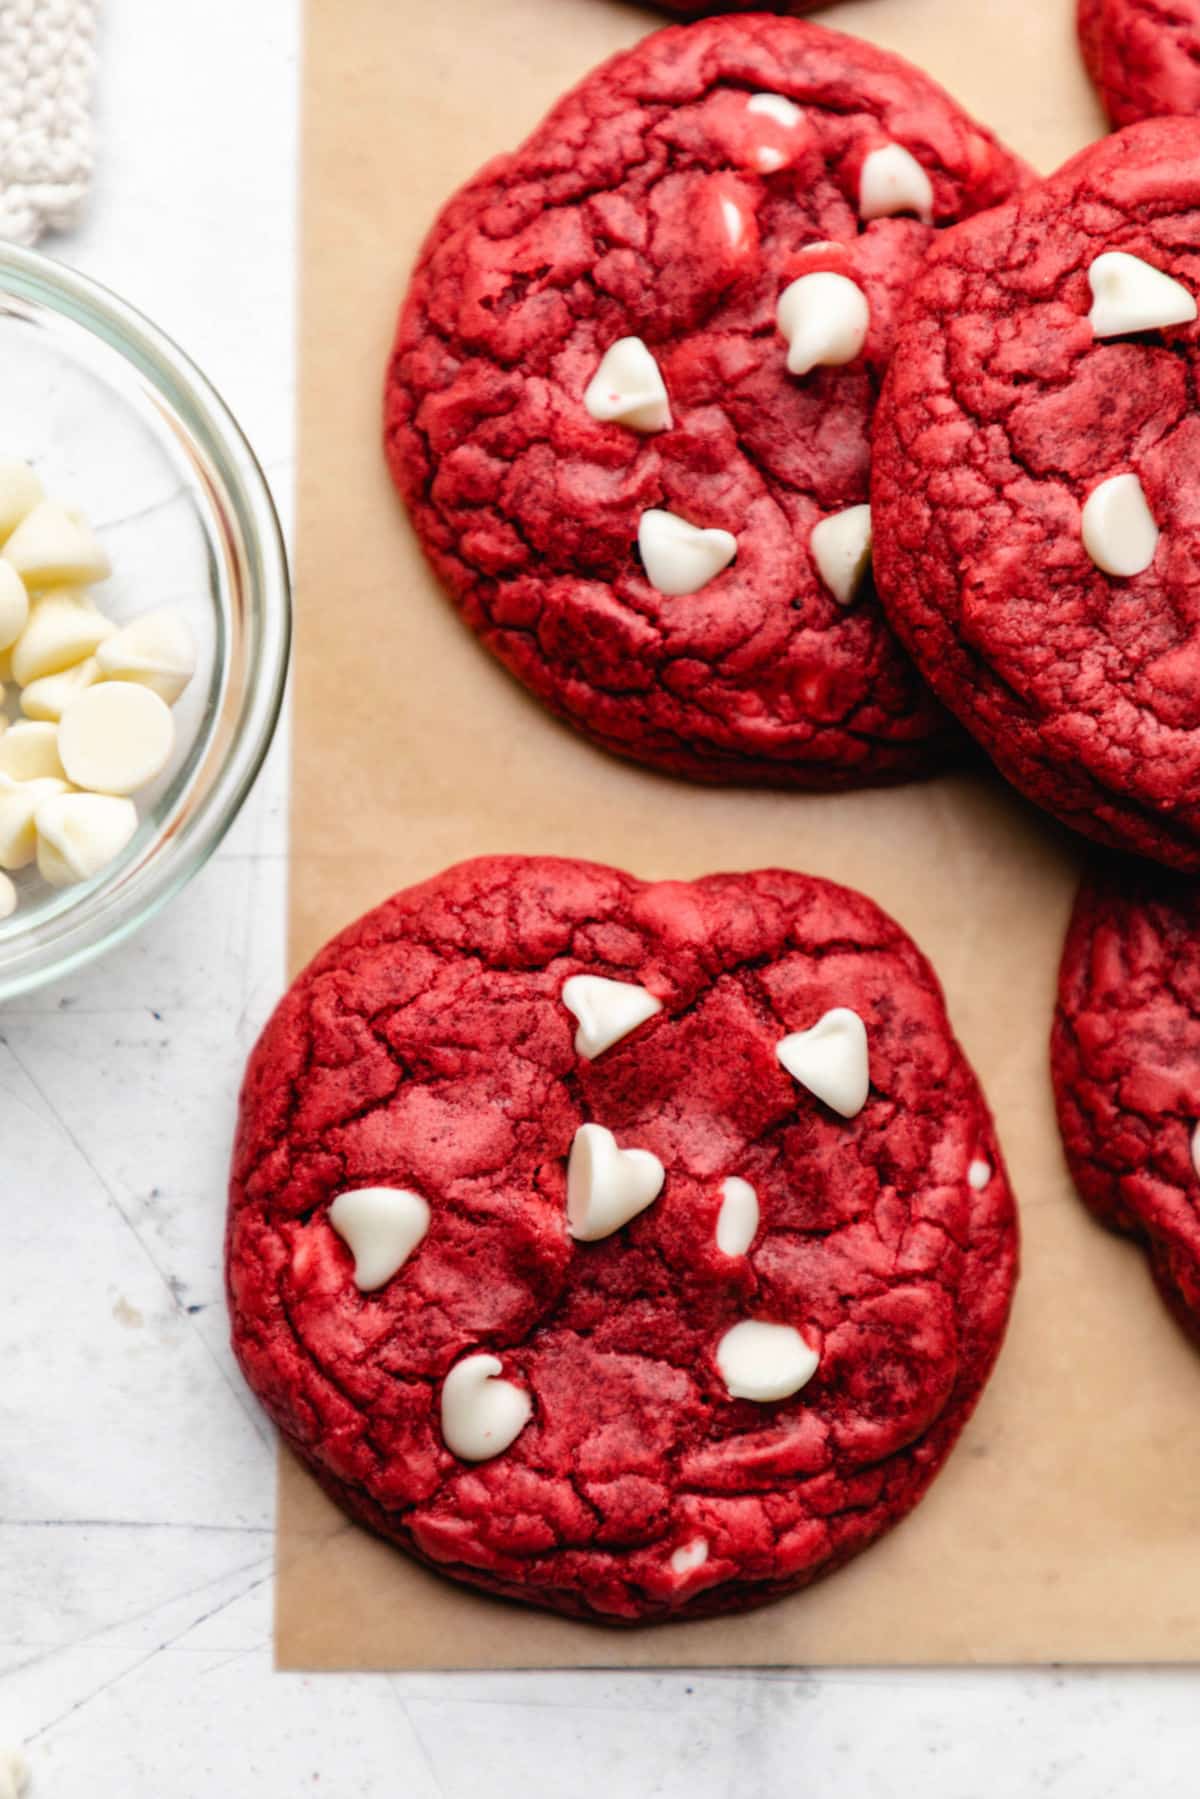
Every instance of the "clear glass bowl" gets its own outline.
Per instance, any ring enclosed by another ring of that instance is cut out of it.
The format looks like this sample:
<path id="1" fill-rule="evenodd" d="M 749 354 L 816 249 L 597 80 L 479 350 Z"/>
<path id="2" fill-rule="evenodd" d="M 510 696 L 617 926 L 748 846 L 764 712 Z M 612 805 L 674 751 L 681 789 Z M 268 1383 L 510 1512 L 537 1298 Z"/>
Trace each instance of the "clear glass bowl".
<path id="1" fill-rule="evenodd" d="M 19 909 L 0 925 L 0 999 L 64 975 L 127 937 L 151 916 L 202 866 L 233 822 L 259 770 L 277 723 L 285 683 L 290 637 L 290 594 L 285 550 L 266 480 L 234 418 L 199 370 L 150 322 L 95 283 L 36 253 L 0 244 L 0 454 L 31 460 L 50 496 L 82 509 L 111 555 L 114 576 L 94 591 L 102 610 L 119 621 L 166 603 L 187 615 L 200 652 L 197 673 L 175 708 L 177 751 L 160 780 L 136 796 L 142 824 L 126 851 L 93 881 L 53 890 L 31 869 L 17 876 Z M 12 689 L 6 711 L 17 716 Z"/>

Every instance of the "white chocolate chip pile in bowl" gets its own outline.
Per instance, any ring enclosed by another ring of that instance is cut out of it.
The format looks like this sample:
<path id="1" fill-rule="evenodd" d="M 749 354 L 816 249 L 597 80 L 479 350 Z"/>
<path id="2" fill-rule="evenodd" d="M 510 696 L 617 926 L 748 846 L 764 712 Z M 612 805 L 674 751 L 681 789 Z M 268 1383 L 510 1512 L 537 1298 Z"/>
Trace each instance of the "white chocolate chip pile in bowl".
<path id="1" fill-rule="evenodd" d="M 38 883 L 64 888 L 100 875 L 131 841 L 139 824 L 138 793 L 151 802 L 178 749 L 173 710 L 196 672 L 197 652 L 191 626 L 183 609 L 164 605 L 135 615 L 122 625 L 104 609 L 105 591 L 114 569 L 85 515 L 49 497 L 28 463 L 0 456 L 0 671 L 6 708 L 0 715 L 0 918 L 12 916 L 23 895 L 36 895 Z"/>
<path id="2" fill-rule="evenodd" d="M 130 934 L 202 866 L 234 819 L 269 746 L 282 698 L 291 628 L 286 559 L 266 482 L 238 426 L 199 371 L 149 322 L 98 287 L 35 253 L 0 245 L 0 382 L 6 397 L 0 465 L 0 998 L 61 975 Z"/>

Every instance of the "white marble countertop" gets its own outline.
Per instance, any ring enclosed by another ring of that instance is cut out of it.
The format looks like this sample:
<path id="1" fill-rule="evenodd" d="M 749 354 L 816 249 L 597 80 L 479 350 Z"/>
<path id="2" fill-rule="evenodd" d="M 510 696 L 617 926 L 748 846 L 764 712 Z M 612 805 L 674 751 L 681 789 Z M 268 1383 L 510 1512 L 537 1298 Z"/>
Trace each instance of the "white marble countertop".
<path id="1" fill-rule="evenodd" d="M 223 852 L 167 913 L 100 966 L 0 1011 L 0 1201 L 6 1225 L 0 1365 L 0 1741 L 26 1744 L 37 1799 L 292 1799 L 292 1795 L 545 1796 L 860 1795 L 961 1799 L 1045 1791 L 1071 1799 L 1184 1791 L 1200 1691 L 1200 1674 L 1176 1670 L 296 1676 L 271 1669 L 273 1441 L 228 1354 L 220 1268 L 225 1170 L 239 1066 L 281 984 L 285 861 L 285 747 L 281 744 Z M 298 46 L 297 0 L 108 0 L 100 48 L 98 172 L 87 223 L 49 248 L 120 290 L 184 343 L 225 393 L 263 457 L 286 516 L 292 475 L 293 196 Z"/>

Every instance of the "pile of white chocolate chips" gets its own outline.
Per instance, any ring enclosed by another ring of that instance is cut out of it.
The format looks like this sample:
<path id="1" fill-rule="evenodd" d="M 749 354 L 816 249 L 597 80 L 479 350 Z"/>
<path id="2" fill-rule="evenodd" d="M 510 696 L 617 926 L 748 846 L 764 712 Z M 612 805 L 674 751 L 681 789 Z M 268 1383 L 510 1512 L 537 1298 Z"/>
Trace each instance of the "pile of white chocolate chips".
<path id="1" fill-rule="evenodd" d="M 102 612 L 89 590 L 112 573 L 108 556 L 83 516 L 46 498 L 36 473 L 24 462 L 0 459 L 0 680 L 16 688 L 21 717 L 12 722 L 0 712 L 0 872 L 0 918 L 13 914 L 19 898 L 10 874 L 34 863 L 45 881 L 60 888 L 98 875 L 131 841 L 139 820 L 132 795 L 162 773 L 174 751 L 175 729 L 171 709 L 195 672 L 196 650 L 186 619 L 169 607 L 146 612 L 120 627 Z"/>

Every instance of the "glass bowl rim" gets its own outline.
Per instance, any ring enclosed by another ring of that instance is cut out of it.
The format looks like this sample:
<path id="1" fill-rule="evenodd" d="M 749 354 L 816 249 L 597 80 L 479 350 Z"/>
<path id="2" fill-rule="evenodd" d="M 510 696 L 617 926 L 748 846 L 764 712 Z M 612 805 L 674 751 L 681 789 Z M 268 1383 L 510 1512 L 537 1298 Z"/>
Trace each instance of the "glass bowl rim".
<path id="1" fill-rule="evenodd" d="M 275 734 L 285 691 L 292 633 L 291 588 L 283 535 L 265 474 L 237 420 L 212 383 L 172 338 L 108 288 L 36 250 L 0 243 L 0 294 L 57 313 L 113 350 L 157 393 L 202 452 L 240 529 L 246 593 L 245 668 L 234 729 L 210 783 L 193 800 L 167 838 L 157 838 L 130 880 L 88 895 L 86 901 L 62 914 L 44 940 L 13 938 L 12 953 L 0 957 L 0 1002 L 71 973 L 125 940 L 151 918 L 204 866 L 229 830 L 256 779 Z"/>

